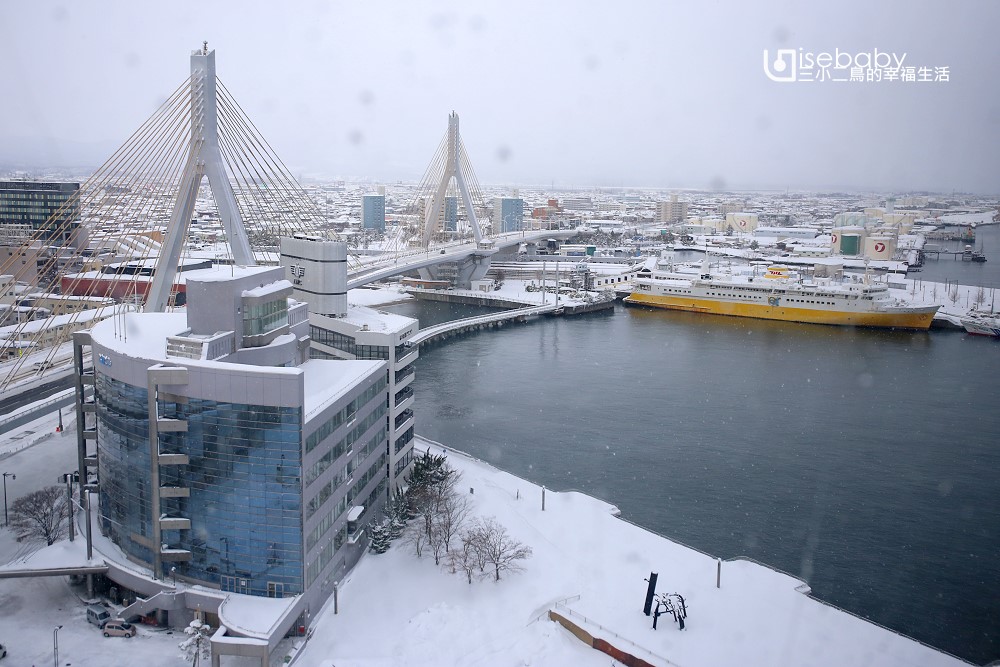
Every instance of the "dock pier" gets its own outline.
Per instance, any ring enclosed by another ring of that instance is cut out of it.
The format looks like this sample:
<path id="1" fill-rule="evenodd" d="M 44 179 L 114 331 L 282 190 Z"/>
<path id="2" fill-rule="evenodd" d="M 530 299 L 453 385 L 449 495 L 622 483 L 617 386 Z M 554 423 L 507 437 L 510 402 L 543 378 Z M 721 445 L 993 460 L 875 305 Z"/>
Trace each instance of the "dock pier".
<path id="1" fill-rule="evenodd" d="M 409 288 L 405 291 L 420 299 L 435 301 L 502 308 L 506 309 L 499 312 L 465 318 L 420 329 L 409 341 L 416 345 L 441 340 L 486 328 L 498 328 L 510 323 L 522 323 L 533 317 L 545 315 L 574 315 L 614 308 L 614 301 L 604 301 L 585 303 L 554 303 L 538 304 L 525 303 L 485 293 L 479 294 L 467 292 L 445 291 L 420 288 Z"/>
<path id="2" fill-rule="evenodd" d="M 954 259 L 961 259 L 962 261 L 985 262 L 987 258 L 981 253 L 971 249 L 957 250 L 935 249 L 928 249 L 926 247 L 919 252 L 921 256 L 918 260 L 918 264 L 922 264 L 922 259 L 931 255 L 933 255 L 935 259 L 939 259 L 941 255 L 950 256 Z"/>

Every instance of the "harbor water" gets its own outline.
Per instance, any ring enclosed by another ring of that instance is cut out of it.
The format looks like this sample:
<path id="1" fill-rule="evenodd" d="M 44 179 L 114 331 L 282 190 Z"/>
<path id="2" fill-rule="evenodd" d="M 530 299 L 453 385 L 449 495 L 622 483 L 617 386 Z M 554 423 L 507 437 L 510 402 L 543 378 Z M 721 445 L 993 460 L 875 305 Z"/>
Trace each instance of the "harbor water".
<path id="1" fill-rule="evenodd" d="M 421 349 L 415 388 L 418 432 L 553 489 L 579 489 L 617 504 L 626 519 L 721 558 L 748 556 L 806 580 L 817 597 L 978 664 L 1000 658 L 1000 411 L 996 406 L 1000 342 L 952 331 L 896 332 L 763 321 L 616 306 L 616 310 L 571 318 L 542 318 L 526 324 L 461 337 Z M 420 318 L 422 326 L 483 311 L 449 304 L 406 303 L 388 309 Z M 991 263 L 974 267 L 990 280 L 997 279 L 1000 256 L 990 255 Z M 666 562 L 659 574 L 669 588 L 683 589 L 684 582 L 671 580 Z"/>
<path id="2" fill-rule="evenodd" d="M 927 256 L 919 272 L 911 273 L 908 277 L 918 280 L 957 283 L 965 285 L 982 286 L 988 290 L 1000 289 L 1000 225 L 987 225 L 977 227 L 975 244 L 955 241 L 930 241 L 945 250 L 960 251 L 970 244 L 976 251 L 982 251 L 988 261 L 984 263 L 965 261 L 950 255 L 941 255 L 936 258 L 932 255 Z M 995 306 L 1000 310 L 1000 301 Z"/>

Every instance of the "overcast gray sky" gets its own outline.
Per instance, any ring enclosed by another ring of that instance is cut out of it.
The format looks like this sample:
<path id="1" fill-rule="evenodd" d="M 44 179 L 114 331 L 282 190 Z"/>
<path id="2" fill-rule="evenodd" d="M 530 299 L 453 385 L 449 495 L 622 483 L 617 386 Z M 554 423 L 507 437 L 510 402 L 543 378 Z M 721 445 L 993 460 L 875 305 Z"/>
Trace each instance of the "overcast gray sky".
<path id="1" fill-rule="evenodd" d="M 305 2 L 121 1 L 55 2 L 37 0 L 0 3 L 0 85 L 0 163 L 101 164 L 189 74 L 189 53 L 207 39 L 216 52 L 218 75 L 285 162 L 297 173 L 380 180 L 419 179 L 446 128 L 449 110 L 460 113 L 463 138 L 481 183 L 517 185 L 776 188 L 1000 191 L 1000 2 L 988 0 L 949 2 L 637 2 Z M 763 49 L 906 53 L 905 65 L 948 68 L 949 82 L 773 82 L 763 72 Z"/>

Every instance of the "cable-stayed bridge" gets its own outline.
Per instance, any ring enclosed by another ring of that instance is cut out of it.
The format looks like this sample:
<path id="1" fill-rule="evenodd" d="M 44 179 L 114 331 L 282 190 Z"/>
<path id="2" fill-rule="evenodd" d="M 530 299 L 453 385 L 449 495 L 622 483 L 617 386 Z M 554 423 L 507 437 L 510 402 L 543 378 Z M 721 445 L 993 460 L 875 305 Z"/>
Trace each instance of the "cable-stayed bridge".
<path id="1" fill-rule="evenodd" d="M 492 238 L 489 247 L 484 247 L 484 243 L 468 242 L 455 244 L 431 250 L 418 250 L 399 257 L 386 257 L 351 270 L 348 275 L 348 290 L 381 280 L 413 271 L 433 270 L 433 268 L 442 264 L 457 263 L 459 267 L 471 265 L 476 267 L 475 271 L 468 271 L 469 280 L 463 281 L 459 270 L 459 284 L 481 276 L 489 267 L 489 259 L 498 252 L 523 243 L 533 243 L 548 238 L 566 239 L 576 234 L 576 230 L 538 230 L 534 231 L 512 232 L 497 235 Z"/>
<path id="2" fill-rule="evenodd" d="M 300 235 L 336 239 L 309 193 L 300 185 L 216 73 L 215 54 L 206 43 L 190 55 L 190 75 L 50 219 L 53 229 L 37 229 L 9 259 L 0 263 L 0 271 L 18 300 L 38 297 L 52 305 L 49 314 L 62 316 L 39 321 L 40 308 L 18 320 L 0 335 L 0 348 L 6 360 L 0 368 L 0 389 L 36 370 L 39 375 L 56 362 L 61 346 L 85 318 L 122 318 L 131 310 L 164 311 L 176 305 L 178 266 L 193 260 L 188 241 L 202 188 L 207 180 L 221 232 L 213 260 L 244 265 L 276 263 L 279 237 Z M 394 240 L 380 258 L 349 256 L 349 288 L 415 270 L 430 278 L 441 264 L 457 264 L 454 274 L 461 285 L 484 275 L 495 252 L 517 243 L 566 234 L 555 230 L 492 236 L 482 193 L 461 139 L 457 113 L 449 114 L 448 126 Z M 71 238 L 67 245 L 53 246 L 48 238 Z M 17 261 L 30 256 L 38 261 Z"/>

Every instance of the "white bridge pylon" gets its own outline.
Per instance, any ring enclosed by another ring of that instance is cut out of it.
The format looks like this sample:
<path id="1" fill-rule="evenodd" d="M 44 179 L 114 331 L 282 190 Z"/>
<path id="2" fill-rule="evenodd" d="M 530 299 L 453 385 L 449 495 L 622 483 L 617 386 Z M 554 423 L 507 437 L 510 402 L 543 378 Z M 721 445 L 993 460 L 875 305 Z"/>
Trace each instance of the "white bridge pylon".
<path id="1" fill-rule="evenodd" d="M 464 208 L 477 245 L 482 241 L 482 234 L 464 172 L 469 168 L 460 137 L 458 115 L 453 110 L 449 115 L 447 138 L 444 148 L 445 152 L 445 167 L 440 180 L 432 196 L 431 204 L 425 211 L 422 242 L 424 247 L 429 247 L 432 235 L 445 204 L 446 194 L 450 183 L 453 178 L 462 198 Z"/>
<path id="2" fill-rule="evenodd" d="M 145 306 L 146 312 L 164 312 L 167 308 L 186 234 L 193 212 L 203 178 L 207 176 L 231 250 L 233 261 L 239 265 L 254 265 L 255 261 L 236 199 L 223 159 L 219 142 L 217 85 L 214 49 L 209 51 L 206 42 L 202 49 L 194 51 L 191 56 L 191 131 L 188 154 L 164 242 L 157 260 L 154 278 Z"/>

